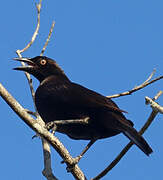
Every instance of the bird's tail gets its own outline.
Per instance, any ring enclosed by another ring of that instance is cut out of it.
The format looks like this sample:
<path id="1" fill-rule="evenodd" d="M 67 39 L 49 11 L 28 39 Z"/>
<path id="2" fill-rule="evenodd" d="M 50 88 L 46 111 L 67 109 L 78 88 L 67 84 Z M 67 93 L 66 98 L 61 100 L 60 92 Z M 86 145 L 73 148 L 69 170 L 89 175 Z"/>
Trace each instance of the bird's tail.
<path id="1" fill-rule="evenodd" d="M 126 126 L 124 131 L 123 132 L 125 136 L 126 136 L 135 144 L 148 156 L 153 152 L 151 148 L 142 136 L 138 134 L 138 133 L 134 128 L 130 126 Z"/>

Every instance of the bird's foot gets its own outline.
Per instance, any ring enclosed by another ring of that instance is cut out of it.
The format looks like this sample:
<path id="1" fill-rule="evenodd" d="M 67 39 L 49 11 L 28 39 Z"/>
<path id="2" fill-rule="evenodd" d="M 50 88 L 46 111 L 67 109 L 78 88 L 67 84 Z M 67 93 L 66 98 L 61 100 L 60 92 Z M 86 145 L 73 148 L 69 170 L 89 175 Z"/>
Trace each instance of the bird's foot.
<path id="1" fill-rule="evenodd" d="M 33 137 L 32 135 L 32 139 L 39 137 L 38 133 L 37 135 L 36 133 Z"/>
<path id="2" fill-rule="evenodd" d="M 54 126 L 54 122 L 52 121 L 47 123 L 46 124 L 45 126 L 47 130 L 51 130 Z"/>
<path id="3" fill-rule="evenodd" d="M 66 169 L 69 174 L 70 171 L 71 173 L 75 165 L 70 165 L 66 167 Z"/>
<path id="4" fill-rule="evenodd" d="M 51 133 L 54 135 L 57 128 L 56 124 L 54 124 L 56 123 L 52 121 L 47 123 L 46 124 L 45 126 L 47 130 L 51 130 Z"/>
<path id="5" fill-rule="evenodd" d="M 80 160 L 82 157 L 80 154 L 79 156 L 78 156 L 75 158 L 73 158 L 73 165 L 74 165 L 78 164 Z"/>
<path id="6" fill-rule="evenodd" d="M 78 164 L 78 163 L 82 157 L 80 154 L 79 156 L 78 156 L 75 158 L 73 158 L 73 161 L 71 165 L 70 166 L 71 168 L 77 164 Z M 66 162 L 64 160 L 60 162 L 62 163 L 62 164 Z M 68 168 L 69 168 L 69 167 L 68 166 Z"/>
<path id="7" fill-rule="evenodd" d="M 53 135 L 54 135 L 56 131 L 57 127 L 54 123 L 53 129 L 52 127 L 51 132 Z"/>
<path id="8" fill-rule="evenodd" d="M 38 113 L 36 112 L 31 111 L 27 109 L 24 110 L 29 114 L 35 116 L 33 117 L 37 117 Z"/>
<path id="9" fill-rule="evenodd" d="M 78 164 L 78 163 L 82 157 L 83 156 L 78 156 L 75 158 L 73 158 L 73 160 L 72 164 L 67 166 L 66 170 L 68 171 L 66 172 L 71 172 L 76 164 Z M 65 163 L 63 160 L 61 163 Z"/>

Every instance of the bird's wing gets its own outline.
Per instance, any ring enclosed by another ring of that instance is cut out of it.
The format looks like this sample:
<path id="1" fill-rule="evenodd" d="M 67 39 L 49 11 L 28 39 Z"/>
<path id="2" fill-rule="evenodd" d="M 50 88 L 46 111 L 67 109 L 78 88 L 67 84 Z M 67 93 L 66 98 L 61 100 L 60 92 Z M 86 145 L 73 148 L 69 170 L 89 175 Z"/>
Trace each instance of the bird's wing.
<path id="1" fill-rule="evenodd" d="M 103 107 L 101 108 L 106 108 L 111 111 L 122 112 L 127 112 L 118 108 L 118 106 L 110 99 L 98 93 L 75 83 L 67 83 L 63 85 L 54 86 L 56 87 L 53 90 L 53 98 L 55 93 L 55 97 L 58 98 L 64 103 L 71 106 L 72 105 L 79 106 L 85 108 L 98 108 Z M 50 89 L 52 90 L 51 87 Z"/>
<path id="2" fill-rule="evenodd" d="M 73 87 L 72 85 L 72 92 L 76 93 L 76 96 L 80 96 L 78 97 L 81 98 L 84 102 L 82 103 L 84 103 L 91 107 L 105 107 L 109 109 L 110 110 L 120 112 L 126 112 L 126 111 L 119 109 L 119 108 L 111 99 L 104 96 L 96 92 L 82 86 L 74 83 L 72 83 Z"/>

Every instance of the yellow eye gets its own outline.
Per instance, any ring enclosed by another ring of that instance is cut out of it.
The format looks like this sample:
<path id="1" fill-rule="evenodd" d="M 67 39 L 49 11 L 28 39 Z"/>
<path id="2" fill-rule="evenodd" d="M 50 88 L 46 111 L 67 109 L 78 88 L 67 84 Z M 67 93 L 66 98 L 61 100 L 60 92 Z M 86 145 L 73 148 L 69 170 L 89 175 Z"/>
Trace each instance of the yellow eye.
<path id="1" fill-rule="evenodd" d="M 41 65 L 45 65 L 46 64 L 46 60 L 44 59 L 43 58 L 40 62 Z"/>

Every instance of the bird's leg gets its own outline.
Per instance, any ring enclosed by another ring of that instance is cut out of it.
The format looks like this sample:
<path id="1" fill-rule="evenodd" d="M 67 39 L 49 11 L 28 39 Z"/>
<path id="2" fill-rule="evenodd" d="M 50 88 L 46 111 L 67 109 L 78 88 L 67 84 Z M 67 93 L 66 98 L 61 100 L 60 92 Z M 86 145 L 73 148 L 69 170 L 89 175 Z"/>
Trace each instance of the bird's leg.
<path id="1" fill-rule="evenodd" d="M 65 169 L 67 169 L 67 172 L 71 172 L 71 171 L 74 167 L 80 160 L 83 156 L 88 150 L 95 142 L 97 139 L 92 139 L 87 145 L 81 153 L 80 155 L 73 159 L 73 163 Z M 60 162 L 63 163 L 64 163 L 64 161 Z"/>
<path id="2" fill-rule="evenodd" d="M 75 159 L 74 157 L 74 164 L 77 164 L 83 156 L 88 150 L 96 141 L 98 139 L 94 139 L 90 140 L 90 141 L 81 153 L 82 154 L 78 155 Z"/>
<path id="3" fill-rule="evenodd" d="M 67 167 L 67 170 L 69 173 L 74 166 L 75 165 L 80 161 L 83 156 L 88 150 L 95 142 L 97 139 L 93 139 L 91 140 L 90 141 L 81 153 L 81 154 L 76 157 L 77 158 L 73 158 L 73 164 L 71 166 Z M 66 163 L 63 161 L 61 161 L 61 163 Z"/>

